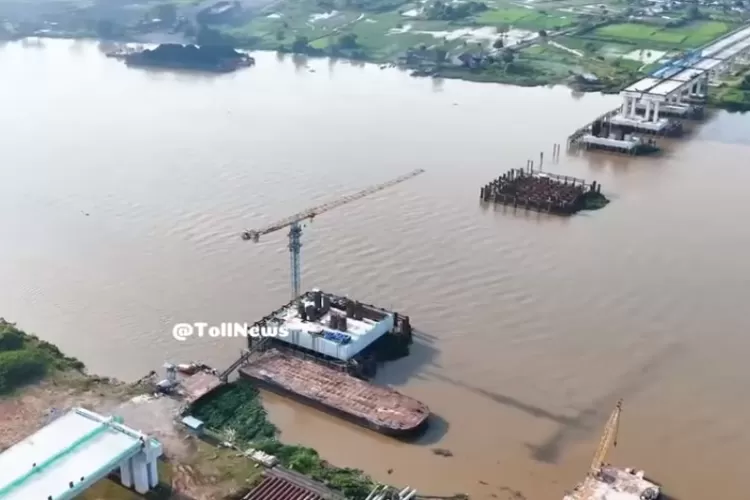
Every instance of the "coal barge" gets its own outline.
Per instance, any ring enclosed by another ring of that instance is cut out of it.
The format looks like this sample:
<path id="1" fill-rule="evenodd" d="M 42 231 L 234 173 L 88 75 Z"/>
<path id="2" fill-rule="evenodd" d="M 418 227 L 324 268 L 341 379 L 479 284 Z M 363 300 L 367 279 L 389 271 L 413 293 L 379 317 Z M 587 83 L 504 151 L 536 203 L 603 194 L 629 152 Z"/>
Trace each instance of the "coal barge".
<path id="1" fill-rule="evenodd" d="M 366 380 L 374 375 L 380 363 L 408 355 L 412 334 L 409 318 L 380 308 L 314 289 L 270 314 L 253 326 L 258 327 L 274 327 L 279 333 L 278 337 L 248 337 L 248 350 L 223 376 L 238 368 L 240 376 L 257 386 L 386 435 L 404 437 L 420 433 L 427 427 L 430 411 L 426 405 L 391 388 L 374 385 Z"/>

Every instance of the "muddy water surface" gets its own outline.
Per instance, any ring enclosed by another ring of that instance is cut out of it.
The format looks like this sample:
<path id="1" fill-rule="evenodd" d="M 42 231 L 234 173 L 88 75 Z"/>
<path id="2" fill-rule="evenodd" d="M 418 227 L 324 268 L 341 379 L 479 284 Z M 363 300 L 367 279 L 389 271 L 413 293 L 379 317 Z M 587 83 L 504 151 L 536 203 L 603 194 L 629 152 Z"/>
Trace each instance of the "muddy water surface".
<path id="1" fill-rule="evenodd" d="M 241 349 L 241 340 L 171 339 L 174 322 L 252 321 L 289 299 L 288 253 L 283 233 L 252 244 L 239 240 L 240 230 L 278 219 L 332 197 L 423 167 L 427 174 L 321 217 L 304 231 L 303 282 L 409 313 L 421 333 L 412 357 L 394 364 L 379 378 L 428 403 L 439 419 L 421 445 L 399 444 L 269 395 L 269 410 L 287 439 L 313 446 L 332 462 L 365 469 L 378 478 L 437 494 L 467 492 L 478 498 L 557 500 L 585 474 L 604 423 L 618 396 L 626 398 L 618 448 L 610 456 L 615 463 L 643 468 L 679 500 L 741 500 L 747 496 L 740 476 L 748 467 L 750 399 L 746 364 L 750 272 L 747 187 L 750 183 L 750 117 L 718 113 L 689 140 L 672 144 L 663 158 L 634 160 L 600 156 L 550 158 L 553 145 L 579 126 L 617 104 L 617 96 L 574 96 L 565 88 L 528 89 L 410 78 L 403 72 L 319 61 L 308 64 L 259 53 L 257 67 L 228 76 L 204 77 L 127 69 L 87 42 L 47 41 L 40 45 L 7 44 L 0 48 L 0 228 L 0 313 L 84 360 L 93 372 L 133 379 L 168 360 L 229 364 Z M 614 202 L 603 211 L 566 219 L 481 208 L 477 200 L 481 183 L 546 153 L 544 169 L 600 181 Z M 434 446 L 451 449 L 452 459 L 433 455 Z"/>

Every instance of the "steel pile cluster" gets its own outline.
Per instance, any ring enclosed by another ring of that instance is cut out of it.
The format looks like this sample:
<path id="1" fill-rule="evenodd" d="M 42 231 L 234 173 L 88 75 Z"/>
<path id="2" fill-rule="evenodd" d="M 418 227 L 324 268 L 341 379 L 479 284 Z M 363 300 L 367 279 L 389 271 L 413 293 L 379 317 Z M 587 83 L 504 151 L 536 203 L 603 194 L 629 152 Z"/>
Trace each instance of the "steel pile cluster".
<path id="1" fill-rule="evenodd" d="M 574 178 L 564 178 L 560 180 L 536 171 L 528 172 L 521 169 L 513 169 L 481 188 L 480 195 L 482 201 L 499 203 L 538 211 L 569 215 L 583 209 L 585 205 L 585 196 L 589 193 L 599 193 L 601 186 L 594 182 L 590 185 Z"/>

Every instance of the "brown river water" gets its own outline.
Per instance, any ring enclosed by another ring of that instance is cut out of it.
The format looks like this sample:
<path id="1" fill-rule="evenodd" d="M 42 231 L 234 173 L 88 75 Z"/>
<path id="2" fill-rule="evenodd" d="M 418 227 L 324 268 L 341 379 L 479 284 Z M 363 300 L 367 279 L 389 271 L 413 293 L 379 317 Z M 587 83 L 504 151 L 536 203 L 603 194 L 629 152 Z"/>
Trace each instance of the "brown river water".
<path id="1" fill-rule="evenodd" d="M 255 321 L 290 298 L 288 253 L 283 231 L 253 244 L 239 240 L 240 230 L 270 222 L 326 200 L 421 167 L 426 174 L 326 214 L 307 227 L 303 238 L 303 286 L 343 293 L 411 315 L 420 337 L 411 357 L 392 364 L 377 377 L 426 402 L 438 417 L 430 433 L 418 445 L 395 442 L 276 397 L 266 397 L 270 413 L 286 440 L 315 447 L 332 463 L 365 469 L 377 479 L 415 487 L 428 494 L 469 493 L 475 498 L 556 500 L 584 476 L 606 420 L 619 396 L 625 399 L 619 442 L 609 458 L 616 464 L 643 468 L 676 500 L 747 500 L 742 476 L 750 465 L 750 377 L 747 370 L 750 287 L 750 202 L 750 116 L 717 113 L 688 140 L 673 142 L 660 159 L 633 159 L 601 155 L 563 156 L 555 166 L 551 149 L 575 129 L 618 104 L 617 96 L 573 96 L 568 88 L 524 88 L 411 78 L 405 72 L 320 60 L 307 62 L 257 53 L 257 67 L 227 76 L 194 76 L 131 69 L 102 55 L 94 42 L 46 41 L 39 44 L 10 43 L 0 47 L 0 314 L 84 360 L 92 372 L 133 380 L 166 361 L 200 360 L 224 367 L 238 355 L 242 339 L 171 338 L 175 322 Z M 478 187 L 494 177 L 537 157 L 545 151 L 545 169 L 599 181 L 613 202 L 601 211 L 566 219 L 480 207 Z M 432 447 L 450 448 L 453 458 L 433 455 Z"/>

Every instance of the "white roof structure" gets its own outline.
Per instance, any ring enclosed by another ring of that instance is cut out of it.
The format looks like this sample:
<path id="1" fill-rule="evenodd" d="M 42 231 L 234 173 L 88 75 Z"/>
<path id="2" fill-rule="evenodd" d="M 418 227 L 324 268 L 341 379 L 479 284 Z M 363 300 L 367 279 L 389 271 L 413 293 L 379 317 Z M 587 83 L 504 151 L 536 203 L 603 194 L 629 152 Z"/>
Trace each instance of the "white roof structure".
<path id="1" fill-rule="evenodd" d="M 303 320 L 298 311 L 296 305 L 289 305 L 274 315 L 279 324 L 279 335 L 277 340 L 323 354 L 340 360 L 347 361 L 356 355 L 373 342 L 393 329 L 395 319 L 393 314 L 383 312 L 381 318 L 376 320 L 367 317 L 355 318 L 346 315 L 346 311 L 339 309 L 331 304 L 327 310 L 322 310 L 314 320 L 307 318 Z M 332 315 L 346 318 L 346 330 L 331 326 L 331 319 Z M 302 302 L 305 307 L 313 305 L 313 301 L 305 297 Z"/>
<path id="2" fill-rule="evenodd" d="M 74 409 L 0 454 L 0 500 L 45 500 L 51 498 L 55 500 L 74 498 L 95 482 L 103 478 L 123 461 L 141 450 L 146 444 L 147 437 L 120 424 L 113 418 L 106 419 L 86 410 Z"/>

